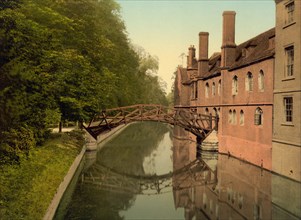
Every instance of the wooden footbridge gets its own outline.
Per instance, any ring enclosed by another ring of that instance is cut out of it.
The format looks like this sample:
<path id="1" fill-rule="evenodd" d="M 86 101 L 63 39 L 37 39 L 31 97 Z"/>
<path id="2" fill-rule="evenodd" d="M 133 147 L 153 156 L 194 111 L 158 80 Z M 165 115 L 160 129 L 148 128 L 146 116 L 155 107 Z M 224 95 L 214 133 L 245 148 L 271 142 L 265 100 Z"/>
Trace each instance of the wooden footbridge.
<path id="1" fill-rule="evenodd" d="M 198 140 L 201 141 L 205 139 L 209 135 L 212 130 L 218 130 L 218 117 L 209 115 L 198 114 L 189 110 L 181 108 L 173 108 L 173 109 L 159 105 L 151 104 L 140 104 L 138 105 L 134 105 L 122 107 L 103 110 L 99 113 L 94 116 L 90 121 L 88 125 L 84 125 L 84 127 L 91 136 L 95 138 L 102 133 L 120 125 L 138 121 L 154 121 L 166 123 L 173 125 L 177 125 L 192 133 L 197 136 Z"/>

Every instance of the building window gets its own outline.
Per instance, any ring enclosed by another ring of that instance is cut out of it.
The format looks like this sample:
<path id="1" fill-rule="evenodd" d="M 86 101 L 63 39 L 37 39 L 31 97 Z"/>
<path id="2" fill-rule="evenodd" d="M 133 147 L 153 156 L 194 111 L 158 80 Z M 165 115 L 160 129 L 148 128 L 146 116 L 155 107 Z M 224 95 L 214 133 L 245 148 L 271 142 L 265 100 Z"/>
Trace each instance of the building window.
<path id="1" fill-rule="evenodd" d="M 241 126 L 244 125 L 244 113 L 242 109 L 240 112 L 240 124 Z"/>
<path id="2" fill-rule="evenodd" d="M 231 124 L 232 124 L 232 110 L 229 110 L 228 119 L 228 123 Z"/>
<path id="3" fill-rule="evenodd" d="M 238 93 L 238 77 L 235 75 L 232 80 L 232 95 L 237 95 Z"/>
<path id="4" fill-rule="evenodd" d="M 261 69 L 258 76 L 258 87 L 260 91 L 264 91 L 264 73 Z"/>
<path id="5" fill-rule="evenodd" d="M 205 110 L 205 114 L 208 115 L 209 115 L 209 109 L 207 107 Z"/>
<path id="6" fill-rule="evenodd" d="M 263 113 L 262 109 L 258 107 L 258 109 L 257 107 L 255 111 L 254 124 L 257 125 L 262 125 L 263 123 Z"/>
<path id="7" fill-rule="evenodd" d="M 212 96 L 215 96 L 215 83 L 213 81 L 212 88 Z"/>
<path id="8" fill-rule="evenodd" d="M 198 82 L 196 82 L 198 81 L 194 82 L 195 94 L 195 99 L 199 98 L 198 97 Z"/>
<path id="9" fill-rule="evenodd" d="M 236 110 L 233 110 L 232 117 L 232 124 L 236 125 L 237 121 L 236 112 Z"/>
<path id="10" fill-rule="evenodd" d="M 290 46 L 290 47 L 285 48 L 286 60 L 286 77 L 290 77 L 293 76 L 294 68 L 294 46 Z"/>
<path id="11" fill-rule="evenodd" d="M 208 98 L 209 96 L 209 85 L 210 84 L 206 83 L 205 90 L 205 97 Z"/>
<path id="12" fill-rule="evenodd" d="M 286 20 L 286 24 L 289 24 L 293 22 L 294 20 L 294 15 L 295 5 L 293 0 L 291 3 L 290 1 L 290 3 L 286 5 L 287 16 Z"/>
<path id="13" fill-rule="evenodd" d="M 191 99 L 197 99 L 198 97 L 198 87 L 197 80 L 195 83 L 194 81 L 191 85 Z"/>
<path id="14" fill-rule="evenodd" d="M 247 73 L 246 82 L 246 91 L 253 91 L 253 76 L 251 72 L 249 72 Z"/>
<path id="15" fill-rule="evenodd" d="M 288 122 L 292 122 L 293 120 L 293 97 L 285 97 L 284 100 L 285 117 L 285 121 Z"/>
<path id="16" fill-rule="evenodd" d="M 218 95 L 222 94 L 221 93 L 221 80 L 219 80 L 218 83 L 218 87 L 217 92 L 218 90 Z"/>
<path id="17" fill-rule="evenodd" d="M 219 116 L 218 110 L 214 107 L 213 110 L 215 114 L 215 116 Z"/>
<path id="18" fill-rule="evenodd" d="M 260 205 L 256 204 L 254 204 L 253 209 L 254 219 L 258 220 L 261 219 L 262 219 L 262 209 Z"/>

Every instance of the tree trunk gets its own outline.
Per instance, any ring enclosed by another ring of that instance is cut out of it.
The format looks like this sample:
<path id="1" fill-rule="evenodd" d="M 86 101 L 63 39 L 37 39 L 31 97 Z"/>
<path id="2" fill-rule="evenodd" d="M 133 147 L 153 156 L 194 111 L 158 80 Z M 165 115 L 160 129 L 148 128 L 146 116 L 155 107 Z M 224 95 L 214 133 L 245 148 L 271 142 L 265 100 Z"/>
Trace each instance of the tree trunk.
<path id="1" fill-rule="evenodd" d="M 60 120 L 59 127 L 59 133 L 63 132 L 62 131 L 62 122 Z"/>

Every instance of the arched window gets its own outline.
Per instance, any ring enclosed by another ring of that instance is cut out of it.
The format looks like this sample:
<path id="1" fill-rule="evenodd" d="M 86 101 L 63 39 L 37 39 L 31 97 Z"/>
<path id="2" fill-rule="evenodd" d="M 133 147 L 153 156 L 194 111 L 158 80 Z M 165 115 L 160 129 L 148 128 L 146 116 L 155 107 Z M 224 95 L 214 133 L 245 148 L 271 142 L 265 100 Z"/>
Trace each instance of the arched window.
<path id="1" fill-rule="evenodd" d="M 234 124 L 234 126 L 237 122 L 236 117 L 237 119 L 236 114 L 236 110 L 233 110 L 232 117 L 232 124 Z"/>
<path id="2" fill-rule="evenodd" d="M 215 96 L 215 82 L 213 82 L 212 87 L 212 96 Z"/>
<path id="3" fill-rule="evenodd" d="M 213 109 L 216 117 L 217 115 L 218 117 L 218 111 L 215 107 Z"/>
<path id="4" fill-rule="evenodd" d="M 209 85 L 210 84 L 206 83 L 205 90 L 205 97 L 208 98 L 209 96 Z"/>
<path id="5" fill-rule="evenodd" d="M 232 124 L 232 111 L 230 108 L 228 116 L 228 123 L 231 124 Z"/>
<path id="6" fill-rule="evenodd" d="M 209 111 L 207 107 L 205 110 L 205 114 L 208 115 L 209 115 Z"/>
<path id="7" fill-rule="evenodd" d="M 244 125 L 244 113 L 242 109 L 240 112 L 240 124 L 241 126 Z"/>
<path id="8" fill-rule="evenodd" d="M 247 73 L 246 82 L 246 91 L 253 91 L 253 76 L 251 72 L 249 72 Z"/>
<path id="9" fill-rule="evenodd" d="M 235 75 L 232 80 L 232 95 L 237 95 L 238 93 L 238 77 Z"/>
<path id="10" fill-rule="evenodd" d="M 218 92 L 218 95 L 222 94 L 221 93 L 221 80 L 219 80 L 218 83 L 218 90 L 217 88 Z"/>
<path id="11" fill-rule="evenodd" d="M 260 91 L 264 91 L 264 73 L 261 69 L 258 76 L 258 86 Z"/>
<path id="12" fill-rule="evenodd" d="M 258 109 L 257 107 L 255 111 L 254 124 L 257 125 L 262 125 L 263 123 L 263 113 L 262 109 L 258 107 Z"/>

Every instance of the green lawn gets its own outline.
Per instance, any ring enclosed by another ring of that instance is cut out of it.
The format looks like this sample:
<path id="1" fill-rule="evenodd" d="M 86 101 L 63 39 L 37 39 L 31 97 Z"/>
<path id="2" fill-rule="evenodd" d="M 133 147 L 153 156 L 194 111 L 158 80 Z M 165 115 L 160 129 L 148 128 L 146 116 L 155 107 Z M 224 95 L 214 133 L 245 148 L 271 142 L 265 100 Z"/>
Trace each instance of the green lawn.
<path id="1" fill-rule="evenodd" d="M 42 219 L 55 193 L 57 188 L 62 181 L 68 170 L 75 158 L 81 150 L 84 143 L 81 131 L 72 131 L 74 132 L 59 134 L 52 134 L 51 137 L 44 145 L 33 150 L 28 158 L 23 158 L 20 165 L 8 166 L 10 165 L 0 166 L 0 219 Z"/>

